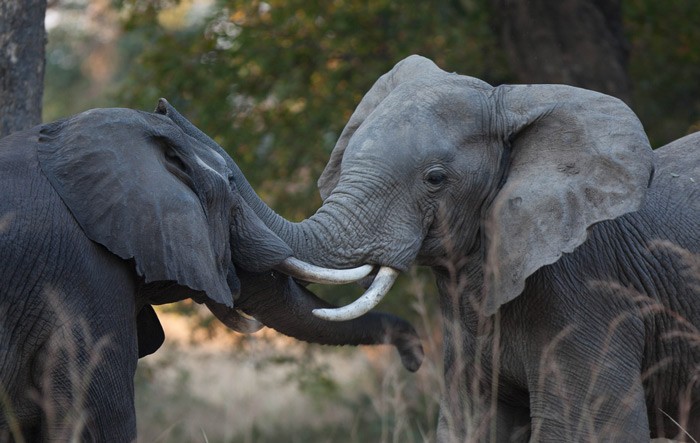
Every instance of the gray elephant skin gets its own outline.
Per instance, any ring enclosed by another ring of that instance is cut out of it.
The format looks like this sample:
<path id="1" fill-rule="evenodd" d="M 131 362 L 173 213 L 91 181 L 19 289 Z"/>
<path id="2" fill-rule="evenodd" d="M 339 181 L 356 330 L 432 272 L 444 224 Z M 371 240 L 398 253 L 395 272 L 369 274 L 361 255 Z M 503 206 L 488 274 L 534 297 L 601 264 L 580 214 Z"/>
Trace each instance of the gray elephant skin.
<path id="1" fill-rule="evenodd" d="M 297 257 L 317 265 L 340 268 L 370 263 L 388 278 L 414 264 L 432 267 L 438 288 L 444 325 L 444 394 L 441 403 L 438 433 L 441 442 L 484 441 L 648 441 L 650 437 L 665 436 L 681 439 L 700 438 L 700 334 L 699 276 L 690 272 L 700 250 L 700 134 L 693 134 L 652 152 L 642 125 L 623 102 L 600 93 L 562 85 L 507 85 L 495 87 L 477 79 L 443 71 L 428 59 L 411 55 L 378 80 L 361 101 L 338 140 L 318 184 L 324 203 L 313 216 L 299 223 L 286 222 L 258 202 L 243 182 L 240 191 L 263 221 L 291 247 Z M 380 297 L 376 293 L 342 309 L 317 312 L 327 319 L 349 319 L 371 308 Z"/>
<path id="2" fill-rule="evenodd" d="M 389 314 L 374 313 L 339 325 L 310 315 L 313 308 L 331 307 L 290 277 L 275 270 L 293 254 L 290 248 L 267 228 L 240 196 L 234 182 L 245 180 L 235 163 L 224 151 L 162 100 L 154 113 L 123 109 L 97 109 L 9 136 L 0 141 L 0 411 L 0 440 L 51 441 L 133 441 L 136 436 L 133 377 L 139 357 L 152 353 L 163 343 L 163 332 L 152 306 L 190 298 L 206 305 L 226 326 L 248 333 L 261 325 L 249 315 L 285 334 L 316 344 L 395 344 L 407 368 L 417 370 L 424 354 L 413 326 Z"/>

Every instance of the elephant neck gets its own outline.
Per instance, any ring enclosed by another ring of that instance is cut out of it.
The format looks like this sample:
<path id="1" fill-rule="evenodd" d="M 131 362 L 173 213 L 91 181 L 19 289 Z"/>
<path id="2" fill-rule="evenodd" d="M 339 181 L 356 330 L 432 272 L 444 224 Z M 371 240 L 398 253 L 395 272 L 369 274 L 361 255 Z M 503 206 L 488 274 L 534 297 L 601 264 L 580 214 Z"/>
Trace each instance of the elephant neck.
<path id="1" fill-rule="evenodd" d="M 462 328 L 466 328 L 475 335 L 481 322 L 480 313 L 477 308 L 483 301 L 483 284 L 484 280 L 483 261 L 480 254 L 472 254 L 459 260 L 449 261 L 445 264 L 431 268 L 435 276 L 439 294 L 441 311 L 446 327 L 448 323 L 459 322 Z"/>

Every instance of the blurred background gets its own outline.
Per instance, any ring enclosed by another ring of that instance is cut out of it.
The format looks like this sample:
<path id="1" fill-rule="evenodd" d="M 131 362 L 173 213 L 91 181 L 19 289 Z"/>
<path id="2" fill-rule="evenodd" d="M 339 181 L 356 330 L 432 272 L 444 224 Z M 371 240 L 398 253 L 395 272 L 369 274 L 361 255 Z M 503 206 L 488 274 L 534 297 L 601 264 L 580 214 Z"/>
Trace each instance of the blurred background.
<path id="1" fill-rule="evenodd" d="M 415 53 L 431 58 L 443 69 L 477 77 L 494 85 L 505 83 L 567 83 L 620 97 L 639 115 L 655 148 L 700 128 L 700 2 L 688 0 L 455 0 L 410 2 L 395 0 L 280 0 L 258 1 L 210 0 L 49 0 L 44 18 L 47 36 L 42 120 L 49 121 L 95 107 L 128 107 L 152 111 L 159 97 L 166 97 L 179 111 L 229 151 L 263 199 L 285 217 L 296 221 L 311 215 L 321 203 L 315 183 L 345 122 L 372 83 L 402 58 Z M 339 349 L 305 345 L 264 330 L 249 337 L 227 332 L 191 302 L 162 307 L 160 312 L 166 331 L 166 346 L 140 362 L 137 376 L 139 433 L 140 441 L 256 442 L 260 441 L 417 442 L 434 440 L 441 377 L 440 324 L 431 276 L 419 269 L 404 277 L 379 307 L 410 319 L 420 331 L 429 355 L 418 374 L 406 373 L 392 348 Z M 349 301 L 361 292 L 353 286 L 340 288 L 313 287 L 320 296 L 335 302 Z"/>

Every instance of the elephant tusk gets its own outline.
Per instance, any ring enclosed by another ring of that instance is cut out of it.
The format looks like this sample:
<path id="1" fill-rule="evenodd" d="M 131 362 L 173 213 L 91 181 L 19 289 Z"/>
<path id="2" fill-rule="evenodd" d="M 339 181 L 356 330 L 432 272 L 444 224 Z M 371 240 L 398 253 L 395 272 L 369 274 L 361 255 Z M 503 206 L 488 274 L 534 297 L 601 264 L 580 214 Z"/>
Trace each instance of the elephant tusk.
<path id="1" fill-rule="evenodd" d="M 373 268 L 371 265 L 364 265 L 356 268 L 348 269 L 341 269 L 337 270 L 324 268 L 313 265 L 293 257 L 289 257 L 274 268 L 276 270 L 296 278 L 313 283 L 328 284 L 345 284 L 354 282 L 363 278 L 370 274 Z"/>
<path id="2" fill-rule="evenodd" d="M 205 304 L 216 318 L 229 328 L 235 331 L 248 334 L 256 332 L 265 326 L 253 317 L 236 308 L 230 308 L 218 303 L 211 301 L 206 301 Z"/>
<path id="3" fill-rule="evenodd" d="M 381 267 L 376 276 L 372 284 L 364 294 L 354 302 L 348 305 L 338 308 L 315 309 L 311 312 L 318 317 L 330 321 L 341 321 L 354 319 L 368 312 L 378 304 L 390 289 L 399 275 L 399 271 L 389 267 Z"/>
<path id="4" fill-rule="evenodd" d="M 235 309 L 235 313 L 239 316 L 235 321 L 236 325 L 233 329 L 240 333 L 251 334 L 260 330 L 264 325 L 256 319 L 239 309 Z"/>

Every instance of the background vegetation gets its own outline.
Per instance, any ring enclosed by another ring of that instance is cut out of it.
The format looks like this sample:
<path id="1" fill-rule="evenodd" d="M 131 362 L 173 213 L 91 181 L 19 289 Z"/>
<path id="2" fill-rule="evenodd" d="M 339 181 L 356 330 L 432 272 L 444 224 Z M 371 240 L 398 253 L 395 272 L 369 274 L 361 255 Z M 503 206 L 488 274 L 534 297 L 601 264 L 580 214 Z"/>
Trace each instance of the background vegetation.
<path id="1" fill-rule="evenodd" d="M 151 110 L 159 97 L 166 97 L 185 115 L 229 151 L 261 195 L 284 216 L 298 220 L 309 215 L 320 203 L 315 183 L 345 122 L 371 84 L 403 57 L 415 53 L 429 57 L 445 70 L 471 75 L 495 85 L 520 81 L 519 67 L 506 52 L 497 17 L 500 2 L 485 0 L 424 1 L 408 4 L 394 0 L 309 2 L 305 0 L 208 0 L 130 0 L 85 2 L 64 0 L 60 3 L 90 24 L 78 29 L 71 20 L 50 30 L 45 108 L 45 120 L 80 111 L 88 106 L 116 105 Z M 631 89 L 629 104 L 639 115 L 656 147 L 692 131 L 700 120 L 700 27 L 700 3 L 683 1 L 625 0 L 621 4 L 624 45 Z M 534 47 L 530 56 L 545 65 L 548 58 Z M 535 72 L 526 81 L 540 82 Z M 86 8 L 92 20 L 85 20 Z"/>
<path id="2" fill-rule="evenodd" d="M 181 112 L 229 151 L 262 198 L 287 219 L 299 220 L 311 215 L 321 203 L 315 184 L 341 130 L 358 102 L 377 78 L 406 56 L 417 52 L 434 60 L 443 69 L 478 77 L 492 84 L 565 82 L 622 96 L 640 117 L 654 146 L 659 146 L 700 128 L 700 11 L 700 1 L 611 0 L 606 2 L 529 0 L 524 3 L 487 0 L 422 1 L 408 4 L 395 0 L 341 0 L 318 2 L 297 0 L 58 0 L 48 12 L 52 19 L 47 56 L 44 120 L 50 120 L 92 107 L 120 106 L 152 110 L 159 97 L 165 97 Z M 343 301 L 358 295 L 356 290 L 317 288 L 321 295 Z M 399 297 L 388 298 L 398 313 L 406 315 L 406 303 Z M 622 80 L 612 74 L 614 66 L 621 65 L 626 75 Z M 517 42 L 528 43 L 526 52 L 517 53 Z M 606 46 L 621 48 L 613 54 L 605 54 Z M 532 8 L 514 8 L 525 3 Z"/>
<path id="3" fill-rule="evenodd" d="M 120 106 L 151 110 L 159 97 L 165 97 L 181 112 L 228 150 L 261 196 L 283 216 L 297 221 L 311 214 L 321 204 L 315 183 L 345 122 L 371 84 L 403 57 L 416 53 L 432 58 L 441 68 L 480 78 L 492 84 L 567 82 L 621 96 L 641 118 L 655 147 L 700 128 L 700 1 L 614 0 L 606 1 L 564 0 L 553 2 L 528 0 L 537 18 L 503 0 L 460 0 L 407 2 L 395 0 L 267 0 L 57 0 L 49 3 L 47 26 L 49 33 L 44 101 L 45 122 L 93 107 Z M 289 407 L 307 408 L 310 416 L 329 417 L 326 424 L 305 424 L 294 431 L 260 422 L 248 423 L 239 434 L 231 419 L 252 403 L 232 405 L 224 413 L 186 388 L 200 369 L 180 365 L 184 349 L 164 350 L 158 360 L 144 360 L 139 371 L 140 432 L 146 440 L 181 441 L 420 441 L 433 439 L 440 385 L 439 320 L 433 314 L 434 289 L 424 273 L 402 280 L 382 308 L 406 316 L 419 325 L 428 347 L 430 361 L 417 377 L 397 370 L 394 354 L 381 353 L 382 365 L 367 359 L 354 369 L 361 372 L 342 379 L 349 384 L 338 392 L 338 366 L 327 362 L 316 348 L 271 345 L 263 352 L 238 338 L 227 357 L 260 365 L 255 370 L 265 374 L 270 362 L 285 368 L 276 385 L 266 385 L 272 394 L 291 382 L 312 402 Z M 358 290 L 315 288 L 325 298 L 340 300 L 356 296 Z M 194 305 L 178 304 L 173 309 L 193 314 L 200 324 L 210 324 Z M 599 69 L 595 80 L 575 76 L 575 72 L 588 69 L 586 63 Z M 230 376 L 233 384 L 245 369 L 238 365 Z M 604 77 L 619 66 L 625 78 Z M 612 55 L 603 54 L 604 45 L 613 45 Z M 591 42 L 592 53 L 576 47 Z M 517 42 L 529 44 L 527 51 L 518 48 Z M 216 424 L 227 430 L 217 434 Z M 198 422 L 193 431 L 186 423 Z M 164 411 L 180 411 L 175 417 Z"/>

